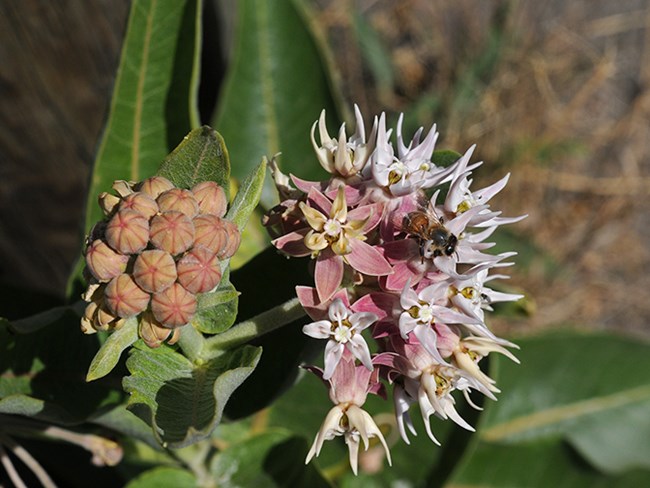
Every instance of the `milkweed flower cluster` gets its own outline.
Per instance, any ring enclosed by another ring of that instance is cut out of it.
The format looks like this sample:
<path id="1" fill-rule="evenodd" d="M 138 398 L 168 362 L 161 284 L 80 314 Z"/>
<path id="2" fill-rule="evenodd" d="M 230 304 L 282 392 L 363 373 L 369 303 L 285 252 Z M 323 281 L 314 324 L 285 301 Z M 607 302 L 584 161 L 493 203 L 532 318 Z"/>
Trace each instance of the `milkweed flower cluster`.
<path id="1" fill-rule="evenodd" d="M 228 202 L 223 188 L 211 181 L 201 182 L 190 190 L 177 188 L 167 178 L 156 176 L 137 183 L 118 180 L 113 185 L 116 194 L 102 193 L 98 199 L 105 218 L 94 226 L 87 238 L 85 251 L 86 275 L 89 285 L 83 297 L 89 303 L 81 320 L 81 329 L 87 335 L 102 330 L 115 330 L 120 328 L 128 318 L 138 317 L 139 337 L 151 347 L 157 347 L 165 341 L 173 343 L 178 339 L 181 327 L 191 322 L 197 310 L 197 295 L 217 288 L 222 278 L 221 261 L 233 256 L 240 243 L 241 237 L 237 226 L 224 218 Z"/>
<path id="2" fill-rule="evenodd" d="M 344 124 L 333 139 L 326 129 L 324 111 L 312 127 L 311 140 L 319 163 L 331 176 L 325 181 L 308 181 L 282 173 L 274 161 L 271 166 L 281 202 L 266 215 L 264 221 L 279 252 L 291 257 L 312 257 L 314 286 L 298 286 L 297 297 L 313 322 L 304 326 L 303 333 L 325 341 L 324 368 L 308 367 L 326 383 L 334 406 L 325 419 L 308 454 L 306 463 L 319 454 L 324 441 L 342 435 L 349 449 L 351 467 L 356 474 L 361 441 L 367 450 L 370 438 L 377 438 L 384 448 L 390 464 L 390 454 L 381 430 L 363 407 L 368 394 L 386 395 L 385 384 L 391 384 L 397 426 L 404 441 L 409 444 L 408 432 L 416 435 L 409 411 L 417 403 L 429 438 L 438 444 L 429 422 L 431 415 L 450 420 L 467 430 L 474 430 L 458 413 L 453 392 L 459 390 L 472 407 L 477 408 L 468 395 L 473 389 L 494 400 L 498 390 L 493 379 L 480 370 L 479 362 L 492 351 L 518 361 L 508 349 L 517 346 L 492 334 L 486 323 L 485 313 L 493 303 L 517 300 L 522 296 L 491 290 L 490 281 L 506 277 L 495 271 L 513 264 L 507 261 L 515 252 L 492 254 L 485 252 L 495 244 L 487 241 L 498 226 L 519 221 L 526 216 L 507 218 L 491 208 L 488 201 L 506 185 L 509 175 L 484 189 L 471 189 L 472 174 L 482 163 L 470 163 L 474 146 L 446 168 L 432 162 L 438 133 L 435 126 L 425 134 L 421 127 L 407 144 L 402 133 L 403 116 L 397 122 L 395 146 L 383 113 L 376 118 L 368 135 L 359 109 L 355 105 L 356 131 L 348 138 Z M 375 340 L 377 353 L 371 355 L 368 340 Z"/>

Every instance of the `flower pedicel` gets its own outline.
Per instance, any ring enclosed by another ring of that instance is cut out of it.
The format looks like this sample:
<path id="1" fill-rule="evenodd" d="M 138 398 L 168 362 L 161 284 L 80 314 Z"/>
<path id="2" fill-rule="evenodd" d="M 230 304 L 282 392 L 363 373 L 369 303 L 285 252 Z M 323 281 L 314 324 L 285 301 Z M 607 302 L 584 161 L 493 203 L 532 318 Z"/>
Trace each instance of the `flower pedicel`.
<path id="1" fill-rule="evenodd" d="M 425 136 L 422 127 L 407 145 L 403 140 L 401 115 L 397 124 L 395 149 L 391 140 L 392 131 L 386 129 L 385 114 L 375 118 L 368 138 L 359 109 L 355 106 L 356 132 L 348 139 L 343 125 L 335 139 L 326 130 L 324 111 L 314 124 L 311 139 L 318 161 L 332 176 L 326 181 L 309 182 L 292 175 L 284 175 L 272 161 L 271 168 L 281 200 L 263 219 L 278 250 L 289 257 L 311 256 L 315 261 L 314 287 L 297 287 L 298 298 L 313 322 L 304 326 L 304 334 L 326 340 L 324 370 L 309 366 L 328 386 L 334 407 L 325 418 L 305 462 L 320 454 L 324 441 L 342 435 L 349 449 L 352 469 L 357 472 L 360 441 L 367 450 L 369 438 L 378 437 L 391 463 L 388 446 L 380 429 L 363 407 L 368 393 L 386 395 L 382 381 L 391 383 L 397 427 L 404 441 L 409 443 L 407 432 L 415 433 L 408 410 L 417 402 L 429 437 L 438 444 L 428 421 L 431 415 L 450 420 L 468 430 L 474 430 L 457 412 L 452 391 L 461 391 L 471 406 L 477 408 L 468 395 L 473 389 L 494 400 L 499 391 L 491 378 L 480 370 L 479 361 L 493 351 L 518 361 L 507 348 L 517 346 L 492 334 L 484 318 L 492 303 L 517 300 L 522 296 L 494 291 L 486 285 L 502 274 L 489 274 L 494 270 L 513 264 L 505 261 L 516 253 L 489 254 L 485 252 L 495 244 L 486 241 L 498 226 L 519 221 L 525 217 L 505 218 L 490 208 L 488 201 L 506 185 L 509 176 L 484 189 L 470 190 L 472 172 L 483 163 L 469 163 L 474 146 L 449 167 L 439 167 L 431 160 L 438 135 L 435 125 Z M 367 342 L 371 337 L 377 342 L 377 353 L 371 355 Z M 444 184 L 450 187 L 443 199 L 441 191 Z"/>

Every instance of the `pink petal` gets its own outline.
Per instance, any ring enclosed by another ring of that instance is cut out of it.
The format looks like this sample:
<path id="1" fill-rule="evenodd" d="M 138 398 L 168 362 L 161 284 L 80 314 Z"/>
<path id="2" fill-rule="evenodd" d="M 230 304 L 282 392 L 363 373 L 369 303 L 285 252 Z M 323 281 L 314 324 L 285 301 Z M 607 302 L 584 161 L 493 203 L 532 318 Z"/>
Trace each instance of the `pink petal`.
<path id="1" fill-rule="evenodd" d="M 332 206 L 332 202 L 316 188 L 312 187 L 309 191 L 308 196 L 308 202 L 310 206 L 319 210 L 326 216 L 330 216 Z"/>
<path id="2" fill-rule="evenodd" d="M 372 276 L 382 276 L 392 273 L 392 268 L 386 259 L 382 255 L 378 249 L 358 239 L 350 239 L 351 253 L 345 256 L 347 262 L 356 270 L 364 274 Z"/>
<path id="3" fill-rule="evenodd" d="M 348 221 L 358 221 L 367 220 L 363 228 L 364 234 L 376 227 L 382 219 L 383 212 L 383 208 L 380 203 L 375 204 L 365 205 L 352 210 L 348 214 Z"/>
<path id="4" fill-rule="evenodd" d="M 355 302 L 350 308 L 355 312 L 371 312 L 378 316 L 378 320 L 380 321 L 386 318 L 392 318 L 393 311 L 397 304 L 397 296 L 387 293 L 377 292 L 365 295 Z"/>
<path id="5" fill-rule="evenodd" d="M 359 203 L 359 202 L 363 196 L 364 192 L 359 188 L 346 184 L 344 188 L 345 196 L 348 206 L 353 206 Z M 333 200 L 337 195 L 338 187 L 336 187 L 323 192 L 328 197 Z"/>
<path id="6" fill-rule="evenodd" d="M 291 232 L 272 241 L 272 244 L 278 249 L 291 256 L 298 257 L 302 257 L 310 255 L 312 251 L 304 245 L 304 238 L 310 229 L 305 228 L 295 232 Z"/>
<path id="7" fill-rule="evenodd" d="M 349 307 L 349 300 L 347 292 L 345 289 L 340 290 L 332 296 L 330 300 L 322 302 L 318 296 L 316 288 L 304 286 L 296 286 L 296 294 L 305 312 L 315 321 L 324 319 L 328 317 L 328 309 L 332 300 L 339 298 L 348 309 Z"/>
<path id="8" fill-rule="evenodd" d="M 387 242 L 382 245 L 383 253 L 384 257 L 391 263 L 394 264 L 400 261 L 405 261 L 419 256 L 419 245 L 415 239 L 403 239 L 395 241 Z"/>
<path id="9" fill-rule="evenodd" d="M 305 193 L 309 193 L 312 187 L 323 191 L 326 186 L 326 182 L 310 181 L 301 179 L 290 173 L 290 177 L 295 186 L 300 190 Z"/>
<path id="10" fill-rule="evenodd" d="M 325 348 L 325 365 L 323 377 L 324 380 L 329 380 L 332 376 L 342 356 L 344 349 L 344 345 L 337 342 L 333 340 L 329 340 Z"/>
<path id="11" fill-rule="evenodd" d="M 407 262 L 401 262 L 403 263 L 398 263 L 393 266 L 393 273 L 386 278 L 385 288 L 388 290 L 401 292 L 409 279 L 411 282 L 411 286 L 414 286 L 422 279 L 423 273 L 416 270 L 409 266 Z"/>
<path id="12" fill-rule="evenodd" d="M 338 288 L 342 281 L 344 272 L 344 265 L 342 257 L 327 250 L 320 254 L 316 262 L 314 275 L 315 283 L 319 298 L 323 302 L 329 300 Z"/>
<path id="13" fill-rule="evenodd" d="M 330 337 L 331 327 L 331 322 L 327 320 L 322 320 L 315 322 L 311 323 L 304 326 L 302 330 L 304 334 L 317 339 L 326 339 Z"/>

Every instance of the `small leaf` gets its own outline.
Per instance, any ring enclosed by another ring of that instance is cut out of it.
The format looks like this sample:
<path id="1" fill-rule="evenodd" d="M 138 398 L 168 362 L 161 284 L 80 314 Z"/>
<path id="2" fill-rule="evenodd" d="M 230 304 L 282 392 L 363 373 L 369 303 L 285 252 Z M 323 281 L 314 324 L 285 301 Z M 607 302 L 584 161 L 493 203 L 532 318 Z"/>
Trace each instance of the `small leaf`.
<path id="1" fill-rule="evenodd" d="M 186 488 L 197 488 L 197 481 L 194 475 L 190 472 L 179 468 L 169 467 L 158 467 L 149 470 L 141 474 L 126 485 L 125 488 L 158 488 L 163 487 Z"/>
<path id="2" fill-rule="evenodd" d="M 196 365 L 164 344 L 158 350 L 136 345 L 130 352 L 127 366 L 132 375 L 123 378 L 123 387 L 130 395 L 128 408 L 152 426 L 154 434 L 162 445 L 173 448 L 183 447 L 208 437 L 220 421 L 224 407 L 231 395 L 251 373 L 259 360 L 262 349 L 248 346 L 225 352 L 219 356 L 204 362 L 198 361 Z"/>
<path id="3" fill-rule="evenodd" d="M 219 453 L 214 457 L 210 467 L 211 474 L 216 481 L 217 486 L 232 486 L 297 487 L 321 487 L 326 488 L 331 486 L 312 465 L 305 465 L 304 460 L 307 453 L 307 444 L 305 440 L 299 437 L 292 436 L 290 432 L 278 429 L 273 429 L 234 445 Z"/>
<path id="4" fill-rule="evenodd" d="M 93 359 L 90 365 L 86 378 L 88 382 L 101 378 L 111 372 L 118 362 L 122 352 L 138 340 L 138 322 L 136 317 L 126 320 L 125 324 L 118 330 L 110 334 Z"/>
<path id="5" fill-rule="evenodd" d="M 226 219 L 233 221 L 237 226 L 240 231 L 243 231 L 250 217 L 258 203 L 261 195 L 266 171 L 267 161 L 264 157 L 262 160 L 251 172 L 241 184 L 232 204 L 226 215 Z"/>
<path id="6" fill-rule="evenodd" d="M 233 176 L 241 180 L 263 156 L 271 157 L 282 151 L 282 166 L 285 172 L 295 172 L 307 179 L 319 179 L 326 174 L 316 162 L 309 136 L 310 127 L 317 119 L 322 109 L 326 109 L 331 120 L 336 117 L 334 98 L 319 50 L 294 1 L 286 1 L 270 3 L 265 0 L 243 0 L 238 3 L 238 15 L 233 62 L 229 68 L 214 123 L 229 145 L 233 164 Z M 262 202 L 267 207 L 278 198 L 269 178 Z"/>
<path id="7" fill-rule="evenodd" d="M 229 187 L 230 163 L 227 149 L 222 137 L 213 129 L 207 126 L 192 130 L 163 162 L 157 174 L 166 177 L 178 187 L 185 188 L 191 188 L 201 181 L 215 181 L 228 193 Z"/>
<path id="8" fill-rule="evenodd" d="M 191 322 L 192 326 L 203 333 L 212 334 L 223 332 L 232 326 L 237 316 L 238 293 L 230 282 L 222 283 L 214 292 L 202 294 L 198 296 L 198 304 L 197 311 Z"/>

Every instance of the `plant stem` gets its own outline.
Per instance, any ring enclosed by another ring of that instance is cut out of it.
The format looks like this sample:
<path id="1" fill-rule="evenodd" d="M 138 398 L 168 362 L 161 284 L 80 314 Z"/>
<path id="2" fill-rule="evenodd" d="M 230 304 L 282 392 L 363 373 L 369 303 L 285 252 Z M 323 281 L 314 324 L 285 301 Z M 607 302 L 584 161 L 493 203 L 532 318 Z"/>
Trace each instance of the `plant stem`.
<path id="1" fill-rule="evenodd" d="M 6 471 L 11 481 L 15 486 L 17 488 L 28 488 L 20 477 L 7 453 L 0 443 L 0 460 Z"/>
<path id="2" fill-rule="evenodd" d="M 213 356 L 223 350 L 238 346 L 290 323 L 305 315 L 304 311 L 297 298 L 294 298 L 284 303 L 266 311 L 246 321 L 241 322 L 224 332 L 206 340 L 206 350 L 209 355 Z"/>
<path id="3" fill-rule="evenodd" d="M 178 343 L 187 358 L 194 362 L 202 357 L 202 353 L 205 347 L 206 341 L 202 334 L 191 325 L 187 325 L 181 329 L 180 337 Z"/>
<path id="4" fill-rule="evenodd" d="M 0 433 L 0 441 L 11 450 L 11 452 L 23 462 L 34 474 L 45 488 L 56 488 L 56 486 L 43 467 L 21 446 L 12 439 Z"/>

